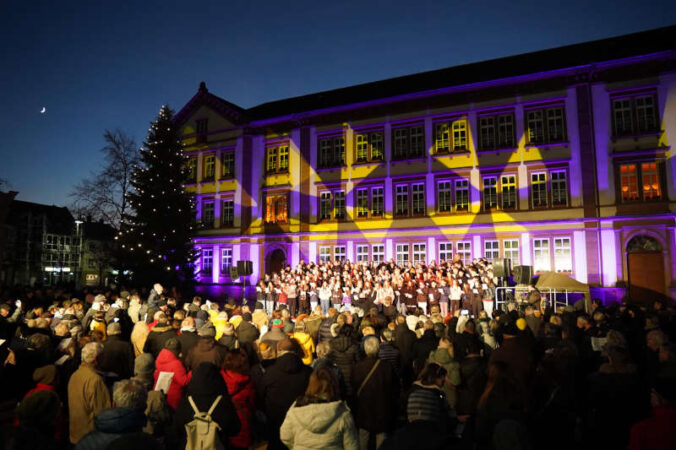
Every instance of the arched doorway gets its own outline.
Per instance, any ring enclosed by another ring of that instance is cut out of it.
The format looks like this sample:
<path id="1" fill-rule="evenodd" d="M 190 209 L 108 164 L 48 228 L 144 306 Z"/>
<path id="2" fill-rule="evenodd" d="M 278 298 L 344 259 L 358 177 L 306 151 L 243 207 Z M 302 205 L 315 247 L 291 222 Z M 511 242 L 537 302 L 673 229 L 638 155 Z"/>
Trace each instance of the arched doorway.
<path id="1" fill-rule="evenodd" d="M 661 244 L 655 239 L 646 235 L 639 235 L 632 238 L 627 245 L 627 266 L 629 286 L 629 296 L 634 302 L 649 303 L 655 300 L 664 298 L 665 294 L 665 283 L 664 258 Z"/>
<path id="2" fill-rule="evenodd" d="M 269 253 L 266 259 L 266 273 L 270 274 L 274 272 L 281 272 L 284 268 L 286 264 L 286 256 L 283 250 L 279 249 L 276 249 Z"/>

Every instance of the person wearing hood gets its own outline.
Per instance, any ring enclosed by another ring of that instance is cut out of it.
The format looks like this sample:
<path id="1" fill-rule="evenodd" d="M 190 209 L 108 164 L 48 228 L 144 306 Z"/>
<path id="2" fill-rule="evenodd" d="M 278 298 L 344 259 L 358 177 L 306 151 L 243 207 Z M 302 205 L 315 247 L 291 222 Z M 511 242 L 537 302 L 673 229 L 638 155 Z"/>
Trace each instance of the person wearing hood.
<path id="1" fill-rule="evenodd" d="M 454 358 L 454 350 L 453 345 L 447 337 L 442 337 L 439 342 L 438 347 L 430 353 L 426 363 L 435 363 L 443 367 L 447 371 L 445 383 L 442 388 L 445 394 L 451 408 L 455 408 L 457 400 L 456 392 L 461 382 L 460 371 L 460 364 Z"/>
<path id="2" fill-rule="evenodd" d="M 263 408 L 268 420 L 268 448 L 272 450 L 283 448 L 279 435 L 279 431 L 289 408 L 297 397 L 305 392 L 312 369 L 302 363 L 301 359 L 294 351 L 294 345 L 290 339 L 286 338 L 277 343 L 277 357 L 274 364 L 269 367 L 263 376 L 261 382 L 261 391 L 263 403 Z"/>
<path id="3" fill-rule="evenodd" d="M 155 385 L 161 372 L 167 372 L 173 374 L 167 395 L 167 401 L 173 410 L 176 410 L 183 395 L 184 391 L 190 380 L 190 375 L 187 373 L 183 364 L 179 358 L 181 351 L 181 345 L 177 338 L 171 338 L 165 342 L 165 348 L 161 350 L 155 363 L 154 380 Z"/>
<path id="4" fill-rule="evenodd" d="M 301 396 L 291 405 L 281 426 L 280 433 L 281 440 L 288 448 L 299 449 L 315 449 L 319 448 L 327 450 L 336 449 L 359 450 L 356 428 L 350 410 L 345 401 L 340 400 L 338 383 L 332 371 L 327 368 L 319 368 L 311 374 L 305 394 Z"/>
<path id="5" fill-rule="evenodd" d="M 296 340 L 299 344 L 303 351 L 303 357 L 302 359 L 304 364 L 309 365 L 313 362 L 313 355 L 315 351 L 315 346 L 312 338 L 306 331 L 306 325 L 304 321 L 300 321 L 295 324 L 295 331 L 291 337 Z"/>
<path id="6" fill-rule="evenodd" d="M 347 325 L 337 326 L 338 335 L 330 341 L 330 348 L 329 359 L 339 367 L 342 373 L 346 386 L 346 392 L 349 397 L 353 394 L 351 382 L 353 369 L 357 360 L 358 352 L 358 346 L 353 342 L 354 327 Z"/>
<path id="7" fill-rule="evenodd" d="M 151 353 L 156 359 L 167 340 L 176 337 L 176 333 L 165 314 L 160 311 L 157 315 L 157 323 L 149 333 L 144 345 L 144 353 Z"/>
<path id="8" fill-rule="evenodd" d="M 220 400 L 211 414 L 212 420 L 219 425 L 218 436 L 221 443 L 226 443 L 229 437 L 237 435 L 242 427 L 224 380 L 218 367 L 209 362 L 203 362 L 192 372 L 192 378 L 186 389 L 186 393 L 179 404 L 174 417 L 174 428 L 176 435 L 176 448 L 186 448 L 186 434 L 185 425 L 194 419 L 194 411 L 189 401 L 191 397 L 200 413 L 208 411 L 220 395 Z"/>
<path id="9" fill-rule="evenodd" d="M 110 443 L 127 434 L 141 434 L 146 421 L 145 413 L 147 394 L 145 387 L 139 381 L 124 380 L 116 383 L 113 393 L 113 407 L 103 410 L 95 417 L 94 422 L 95 429 L 83 437 L 75 446 L 75 450 L 90 450 L 105 449 Z"/>
<path id="10" fill-rule="evenodd" d="M 256 396 L 253 380 L 249 375 L 248 357 L 245 351 L 241 349 L 237 349 L 228 353 L 225 358 L 221 374 L 226 384 L 239 418 L 241 425 L 239 433 L 235 436 L 229 437 L 229 443 L 232 448 L 249 448 L 253 441 L 252 431 L 255 408 Z"/>
<path id="11" fill-rule="evenodd" d="M 216 330 L 209 322 L 198 329 L 199 339 L 197 343 L 191 350 L 185 359 L 185 365 L 188 370 L 195 370 L 202 362 L 209 362 L 220 368 L 227 350 L 215 341 Z"/>
<path id="12" fill-rule="evenodd" d="M 162 298 L 162 294 L 164 290 L 163 286 L 159 283 L 155 283 L 151 291 L 147 300 L 148 308 L 160 309 L 160 301 Z"/>

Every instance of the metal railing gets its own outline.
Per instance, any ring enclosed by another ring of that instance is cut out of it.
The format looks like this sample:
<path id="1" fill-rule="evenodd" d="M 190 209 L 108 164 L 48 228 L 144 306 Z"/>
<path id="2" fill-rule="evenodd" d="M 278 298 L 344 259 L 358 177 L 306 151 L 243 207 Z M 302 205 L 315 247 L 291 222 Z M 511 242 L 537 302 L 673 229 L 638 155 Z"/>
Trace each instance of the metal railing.
<path id="1" fill-rule="evenodd" d="M 507 287 L 497 287 L 495 291 L 495 308 L 505 310 L 504 305 L 510 301 L 514 301 L 518 304 L 527 303 L 527 297 L 530 292 L 529 286 L 517 286 Z M 559 307 L 564 307 L 569 306 L 570 294 L 574 293 L 570 291 L 566 289 L 560 290 L 548 288 L 539 289 L 541 297 L 544 298 L 546 306 L 552 306 L 555 310 Z M 576 295 L 580 292 L 575 292 Z"/>

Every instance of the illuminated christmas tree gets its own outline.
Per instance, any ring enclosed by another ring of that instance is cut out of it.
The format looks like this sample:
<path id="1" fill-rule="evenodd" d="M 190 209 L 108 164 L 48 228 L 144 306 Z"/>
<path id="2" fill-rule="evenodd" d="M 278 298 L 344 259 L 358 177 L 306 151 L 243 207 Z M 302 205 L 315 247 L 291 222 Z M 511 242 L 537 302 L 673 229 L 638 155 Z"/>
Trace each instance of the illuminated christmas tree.
<path id="1" fill-rule="evenodd" d="M 128 195 L 131 212 L 124 220 L 124 225 L 118 237 L 121 241 L 122 265 L 131 275 L 133 285 L 140 287 L 159 282 L 168 287 L 177 284 L 190 284 L 194 279 L 193 262 L 195 255 L 191 240 L 195 222 L 194 199 L 184 191 L 183 185 L 187 172 L 178 128 L 173 121 L 173 111 L 164 105 L 151 127 L 142 148 L 139 166 L 135 167 L 132 176 L 133 192 Z"/>

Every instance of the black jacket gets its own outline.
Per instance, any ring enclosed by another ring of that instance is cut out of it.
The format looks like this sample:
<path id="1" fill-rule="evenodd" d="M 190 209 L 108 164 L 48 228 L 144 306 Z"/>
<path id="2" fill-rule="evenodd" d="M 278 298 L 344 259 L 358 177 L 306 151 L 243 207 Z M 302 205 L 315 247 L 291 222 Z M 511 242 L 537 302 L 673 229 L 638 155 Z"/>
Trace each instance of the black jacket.
<path id="1" fill-rule="evenodd" d="M 413 344 L 413 352 L 414 368 L 418 374 L 423 368 L 429 355 L 438 345 L 438 339 L 435 334 L 434 330 L 425 330 L 422 337 Z"/>
<path id="2" fill-rule="evenodd" d="M 164 347 L 165 342 L 173 337 L 176 337 L 176 331 L 169 325 L 165 326 L 155 325 L 147 337 L 144 347 L 144 353 L 151 353 L 155 359 L 156 359 L 160 352 Z"/>
<path id="3" fill-rule="evenodd" d="M 260 336 L 258 329 L 250 322 L 246 320 L 242 320 L 237 329 L 237 334 L 238 340 L 241 345 L 252 343 Z"/>
<path id="4" fill-rule="evenodd" d="M 181 344 L 182 361 L 185 362 L 185 359 L 191 350 L 197 343 L 199 341 L 199 337 L 196 332 L 190 331 L 181 331 L 177 338 Z"/>
<path id="5" fill-rule="evenodd" d="M 388 432 L 393 430 L 396 422 L 399 396 L 399 378 L 394 369 L 387 361 L 381 361 L 364 386 L 361 393 L 357 395 L 358 390 L 378 360 L 379 359 L 368 357 L 355 365 L 352 375 L 352 385 L 354 389 L 355 400 L 354 405 L 356 409 L 355 414 L 355 423 L 358 428 L 374 433 Z"/>
<path id="6" fill-rule="evenodd" d="M 122 379 L 130 378 L 133 374 L 133 369 L 135 357 L 132 346 L 128 341 L 122 340 L 118 335 L 108 336 L 108 338 L 103 345 L 103 351 L 101 357 L 100 369 L 105 372 L 112 372 L 117 374 Z"/>
<path id="7" fill-rule="evenodd" d="M 330 341 L 330 351 L 328 356 L 331 361 L 339 367 L 346 382 L 346 391 L 348 396 L 351 396 L 353 387 L 351 383 L 353 367 L 356 363 L 358 354 L 358 347 L 353 342 L 351 338 L 347 336 L 338 336 Z"/>

